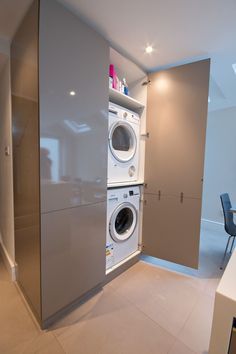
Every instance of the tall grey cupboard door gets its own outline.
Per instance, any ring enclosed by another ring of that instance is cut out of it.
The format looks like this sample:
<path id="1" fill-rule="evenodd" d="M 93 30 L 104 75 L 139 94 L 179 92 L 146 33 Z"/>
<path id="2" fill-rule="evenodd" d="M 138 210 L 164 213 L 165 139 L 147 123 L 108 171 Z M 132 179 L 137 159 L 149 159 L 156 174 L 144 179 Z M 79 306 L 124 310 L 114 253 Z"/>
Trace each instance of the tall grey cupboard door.
<path id="1" fill-rule="evenodd" d="M 40 112 L 40 181 L 41 223 L 41 266 L 42 318 L 43 324 L 47 325 L 55 314 L 76 301 L 88 292 L 102 283 L 105 277 L 106 211 L 107 175 L 108 107 L 108 94 L 107 73 L 109 66 L 109 43 L 58 1 L 40 0 L 39 72 Z"/>
<path id="2" fill-rule="evenodd" d="M 194 268 L 198 268 L 201 209 L 202 186 L 208 99 L 210 60 L 208 59 L 154 73 L 149 76 L 150 82 L 148 89 L 147 116 L 147 130 L 149 134 L 146 145 L 145 184 L 143 230 L 143 253 Z"/>

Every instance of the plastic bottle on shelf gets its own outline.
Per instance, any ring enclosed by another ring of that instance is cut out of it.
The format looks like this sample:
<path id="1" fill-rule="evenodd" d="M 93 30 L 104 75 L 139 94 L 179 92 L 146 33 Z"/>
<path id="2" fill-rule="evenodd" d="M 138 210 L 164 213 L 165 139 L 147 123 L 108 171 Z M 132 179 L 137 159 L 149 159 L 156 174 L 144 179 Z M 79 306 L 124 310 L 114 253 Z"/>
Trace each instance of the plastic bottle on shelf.
<path id="1" fill-rule="evenodd" d="M 113 88 L 117 90 L 119 90 L 119 79 L 115 71 L 113 79 Z"/>
<path id="2" fill-rule="evenodd" d="M 124 92 L 125 95 L 129 95 L 129 92 L 127 83 L 125 78 L 123 78 Z"/>
<path id="3" fill-rule="evenodd" d="M 112 88 L 113 86 L 113 79 L 110 75 L 109 77 L 109 88 Z"/>
<path id="4" fill-rule="evenodd" d="M 112 88 L 117 89 L 118 81 L 118 77 L 117 77 L 115 69 L 113 64 L 110 64 L 109 69 L 109 77 L 111 78 L 112 82 Z"/>
<path id="5" fill-rule="evenodd" d="M 121 90 L 121 91 L 124 95 L 124 89 L 125 87 L 122 79 Z"/>

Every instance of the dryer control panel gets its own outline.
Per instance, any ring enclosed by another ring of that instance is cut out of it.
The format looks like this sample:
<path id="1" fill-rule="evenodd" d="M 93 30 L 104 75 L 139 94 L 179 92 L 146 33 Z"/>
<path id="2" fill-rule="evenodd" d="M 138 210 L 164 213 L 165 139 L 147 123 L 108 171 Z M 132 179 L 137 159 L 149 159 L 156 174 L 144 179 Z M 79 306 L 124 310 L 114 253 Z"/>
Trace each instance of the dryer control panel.
<path id="1" fill-rule="evenodd" d="M 111 102 L 109 102 L 109 115 L 112 114 L 112 115 L 117 117 L 120 121 L 121 120 L 132 122 L 134 123 L 139 122 L 140 118 L 138 114 L 125 108 Z"/>

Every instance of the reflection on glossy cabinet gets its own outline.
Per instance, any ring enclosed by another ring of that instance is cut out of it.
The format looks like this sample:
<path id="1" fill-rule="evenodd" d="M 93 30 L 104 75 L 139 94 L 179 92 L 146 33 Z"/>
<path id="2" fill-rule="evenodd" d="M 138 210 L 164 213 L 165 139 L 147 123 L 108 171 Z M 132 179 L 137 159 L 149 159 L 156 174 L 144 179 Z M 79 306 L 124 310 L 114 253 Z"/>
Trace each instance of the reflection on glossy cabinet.
<path id="1" fill-rule="evenodd" d="M 106 200 L 107 166 L 106 156 L 107 148 L 108 122 L 107 118 L 108 108 L 108 95 L 107 72 L 109 64 L 109 49 L 108 44 L 104 39 L 78 19 L 77 17 L 55 1 L 42 0 L 40 8 L 40 59 L 39 63 L 40 75 L 40 136 L 41 158 L 41 195 L 42 211 L 45 212 L 94 203 Z"/>

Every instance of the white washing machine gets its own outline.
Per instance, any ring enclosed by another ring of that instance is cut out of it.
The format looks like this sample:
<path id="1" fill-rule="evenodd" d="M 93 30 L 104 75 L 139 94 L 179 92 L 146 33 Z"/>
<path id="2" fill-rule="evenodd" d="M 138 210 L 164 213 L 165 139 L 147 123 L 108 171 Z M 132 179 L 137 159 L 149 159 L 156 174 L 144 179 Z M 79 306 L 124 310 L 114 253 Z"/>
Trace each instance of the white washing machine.
<path id="1" fill-rule="evenodd" d="M 140 123 L 140 118 L 138 114 L 120 106 L 109 102 L 109 124 L 108 169 L 108 186 L 116 185 L 122 183 L 127 184 L 138 180 L 139 160 Z"/>
<path id="2" fill-rule="evenodd" d="M 107 219 L 106 255 L 106 269 L 108 269 L 120 262 L 124 260 L 138 250 L 139 236 L 139 217 L 140 195 L 140 188 L 137 186 L 131 186 L 129 187 L 125 187 L 108 190 Z"/>

